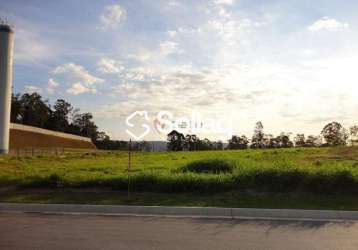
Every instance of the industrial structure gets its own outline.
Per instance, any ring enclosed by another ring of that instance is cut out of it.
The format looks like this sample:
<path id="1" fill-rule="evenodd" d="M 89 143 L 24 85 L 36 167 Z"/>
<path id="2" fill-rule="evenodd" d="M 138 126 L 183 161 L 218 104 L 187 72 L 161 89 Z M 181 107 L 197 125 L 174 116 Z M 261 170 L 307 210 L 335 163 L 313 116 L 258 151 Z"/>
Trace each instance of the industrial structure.
<path id="1" fill-rule="evenodd" d="M 10 137 L 9 148 L 12 154 L 19 150 L 32 148 L 33 149 L 53 149 L 57 148 L 70 149 L 97 149 L 90 138 L 60 132 L 48 130 L 40 128 L 25 125 L 21 124 L 10 123 Z"/>
<path id="2" fill-rule="evenodd" d="M 10 122 L 11 102 L 12 80 L 13 56 L 14 36 L 14 32 L 11 26 L 4 23 L 0 22 L 0 154 L 7 154 L 9 150 L 9 140 Z"/>

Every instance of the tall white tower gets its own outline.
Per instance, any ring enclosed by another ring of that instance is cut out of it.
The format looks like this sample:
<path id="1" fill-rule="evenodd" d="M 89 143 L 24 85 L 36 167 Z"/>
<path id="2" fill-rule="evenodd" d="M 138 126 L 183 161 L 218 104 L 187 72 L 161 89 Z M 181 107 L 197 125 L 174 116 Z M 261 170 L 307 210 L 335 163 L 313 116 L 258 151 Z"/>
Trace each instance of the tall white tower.
<path id="1" fill-rule="evenodd" d="M 10 122 L 11 102 L 12 80 L 13 56 L 13 49 L 14 39 L 13 30 L 10 26 L 6 24 L 0 23 L 0 154 L 7 154 L 9 150 L 9 140 Z"/>

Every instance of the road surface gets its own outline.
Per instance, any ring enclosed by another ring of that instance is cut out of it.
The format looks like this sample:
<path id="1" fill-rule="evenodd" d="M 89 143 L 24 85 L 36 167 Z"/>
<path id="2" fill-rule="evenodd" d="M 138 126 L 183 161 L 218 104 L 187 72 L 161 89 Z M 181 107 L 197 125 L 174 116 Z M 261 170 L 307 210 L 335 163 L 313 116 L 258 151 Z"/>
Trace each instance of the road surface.
<path id="1" fill-rule="evenodd" d="M 30 213 L 0 213 L 0 249 L 119 249 L 123 250 L 130 249 L 216 249 L 248 249 L 252 250 L 261 249 L 267 250 L 274 249 L 282 249 L 286 250 L 295 249 L 322 249 L 326 250 L 333 249 L 358 249 L 358 222 L 322 222 L 257 220 L 206 219 L 186 218 L 135 217 L 117 216 L 71 215 L 51 215 Z"/>

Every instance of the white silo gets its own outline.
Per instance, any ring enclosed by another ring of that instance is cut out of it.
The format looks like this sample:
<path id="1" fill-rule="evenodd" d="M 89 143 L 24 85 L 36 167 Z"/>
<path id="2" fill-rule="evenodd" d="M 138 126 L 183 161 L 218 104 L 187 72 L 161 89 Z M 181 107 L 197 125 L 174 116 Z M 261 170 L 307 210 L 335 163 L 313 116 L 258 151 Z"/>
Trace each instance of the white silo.
<path id="1" fill-rule="evenodd" d="M 13 46 L 14 40 L 13 29 L 8 25 L 0 22 L 0 154 L 7 154 L 9 150 L 9 138 L 10 122 L 11 102 L 12 80 L 13 54 Z"/>

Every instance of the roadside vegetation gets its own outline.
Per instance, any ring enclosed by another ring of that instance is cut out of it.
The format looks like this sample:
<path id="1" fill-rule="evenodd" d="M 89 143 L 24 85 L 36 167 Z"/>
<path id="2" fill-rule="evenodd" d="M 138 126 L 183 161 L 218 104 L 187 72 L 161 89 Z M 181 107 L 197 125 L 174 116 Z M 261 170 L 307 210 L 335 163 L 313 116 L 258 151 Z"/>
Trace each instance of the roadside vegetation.
<path id="1" fill-rule="evenodd" d="M 336 147 L 334 148 L 301 148 L 231 151 L 166 152 L 162 153 L 132 152 L 131 182 L 130 187 L 132 191 L 144 191 L 174 193 L 187 192 L 215 192 L 238 191 L 271 192 L 306 192 L 320 194 L 343 193 L 358 194 L 358 147 Z M 11 186 L 22 188 L 48 188 L 59 189 L 70 188 L 81 189 L 85 188 L 108 189 L 120 191 L 126 191 L 128 186 L 128 152 L 111 152 L 99 151 L 90 153 L 74 152 L 58 156 L 17 157 L 7 156 L 0 158 L 0 183 L 2 187 Z"/>
<path id="2" fill-rule="evenodd" d="M 249 207 L 358 209 L 358 147 L 354 146 L 358 141 L 358 125 L 347 129 L 337 122 L 332 122 L 326 125 L 318 136 L 298 134 L 291 140 L 292 133 L 282 133 L 277 136 L 265 133 L 262 122 L 257 122 L 251 140 L 244 135 L 240 136 L 233 135 L 227 144 L 220 141 L 213 141 L 190 134 L 185 135 L 175 130 L 168 134 L 168 152 L 147 152 L 152 148 L 149 142 L 135 142 L 130 145 L 124 141 L 113 141 L 104 133 L 98 131 L 90 113 L 82 114 L 69 103 L 60 99 L 52 106 L 38 94 L 13 95 L 11 121 L 24 124 L 91 137 L 99 149 L 112 149 L 112 151 L 68 151 L 64 155 L 12 156 L 0 156 L 0 201 L 15 202 L 37 202 L 110 204 L 166 205 L 205 206 L 234 206 Z M 128 172 L 128 147 L 132 148 L 131 167 Z M 132 196 L 127 196 L 128 186 Z"/>

